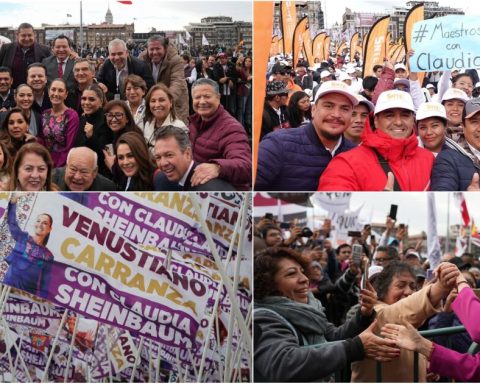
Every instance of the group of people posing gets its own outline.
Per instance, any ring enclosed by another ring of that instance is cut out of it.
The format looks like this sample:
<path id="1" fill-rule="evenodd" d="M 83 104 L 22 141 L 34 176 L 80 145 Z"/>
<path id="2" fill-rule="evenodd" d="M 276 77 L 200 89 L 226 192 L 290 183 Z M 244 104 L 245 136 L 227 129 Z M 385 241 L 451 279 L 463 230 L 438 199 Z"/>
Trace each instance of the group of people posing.
<path id="1" fill-rule="evenodd" d="M 139 59 L 131 56 L 124 41 L 115 38 L 108 45 L 108 57 L 99 69 L 89 59 L 77 57 L 69 38 L 60 34 L 53 40 L 51 49 L 36 42 L 33 27 L 25 22 L 18 27 L 16 43 L 4 44 L 0 50 L 0 186 L 4 190 L 38 191 L 43 190 L 99 191 L 106 190 L 138 191 L 159 190 L 248 190 L 251 186 L 251 151 L 246 130 L 222 105 L 224 77 L 217 78 L 197 72 L 190 85 L 185 77 L 186 64 L 173 45 L 165 37 L 153 36 L 147 41 L 147 49 Z M 220 54 L 217 62 L 221 69 L 225 54 Z M 189 99 L 194 113 L 189 116 Z M 220 75 L 220 69 L 209 73 Z"/>
<path id="2" fill-rule="evenodd" d="M 387 60 L 377 70 L 377 76 L 369 76 L 362 80 L 349 67 L 335 79 L 335 72 L 321 71 L 321 83 L 313 89 L 295 90 L 292 81 L 285 81 L 285 71 L 280 63 L 272 67 L 272 79 L 267 84 L 262 133 L 258 155 L 258 167 L 255 189 L 266 191 L 375 191 L 392 190 L 401 191 L 456 191 L 479 190 L 480 150 L 480 98 L 473 98 L 474 81 L 470 71 L 457 72 L 452 78 L 450 71 L 445 71 L 438 80 L 438 94 L 433 84 L 422 90 L 416 73 L 408 72 L 408 64 L 394 64 Z"/>

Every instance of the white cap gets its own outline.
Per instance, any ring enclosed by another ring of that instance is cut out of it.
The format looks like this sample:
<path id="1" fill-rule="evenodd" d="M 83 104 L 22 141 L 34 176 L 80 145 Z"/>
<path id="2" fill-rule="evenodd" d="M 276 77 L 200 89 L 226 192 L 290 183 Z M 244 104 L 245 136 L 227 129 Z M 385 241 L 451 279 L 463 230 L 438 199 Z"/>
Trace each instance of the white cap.
<path id="1" fill-rule="evenodd" d="M 378 273 L 382 272 L 383 268 L 382 266 L 374 265 L 373 265 L 368 268 L 368 279 L 369 279 L 374 275 L 378 274 Z"/>
<path id="2" fill-rule="evenodd" d="M 323 70 L 320 75 L 321 78 L 324 78 L 329 76 L 333 76 L 333 75 L 330 71 L 326 70 Z"/>
<path id="3" fill-rule="evenodd" d="M 367 99 L 363 96 L 359 94 L 357 94 L 355 95 L 359 103 L 359 104 L 363 104 L 366 105 L 369 111 L 369 112 L 373 112 L 374 108 L 375 108 L 374 104 Z"/>
<path id="4" fill-rule="evenodd" d="M 444 94 L 441 100 L 442 104 L 444 101 L 456 99 L 466 102 L 470 99 L 469 98 L 468 96 L 463 90 L 455 88 L 449 88 Z"/>
<path id="5" fill-rule="evenodd" d="M 402 63 L 397 63 L 396 65 L 395 63 L 394 70 L 397 71 L 398 69 L 402 69 L 406 71 L 406 66 Z"/>
<path id="6" fill-rule="evenodd" d="M 346 68 L 346 72 L 347 74 L 351 74 L 356 73 L 356 69 L 354 67 L 350 66 Z"/>
<path id="7" fill-rule="evenodd" d="M 480 86 L 480 81 L 475 84 L 475 88 L 479 88 Z"/>
<path id="8" fill-rule="evenodd" d="M 343 72 L 341 72 L 338 80 L 341 81 L 348 80 L 352 80 L 352 79 L 347 73 Z"/>
<path id="9" fill-rule="evenodd" d="M 405 258 L 409 257 L 411 255 L 415 257 L 419 260 L 421 260 L 420 255 L 419 256 L 418 252 L 414 251 L 409 251 L 405 256 Z"/>
<path id="10" fill-rule="evenodd" d="M 318 91 L 315 96 L 314 103 L 316 103 L 318 99 L 329 93 L 336 93 L 341 94 L 347 97 L 351 102 L 354 107 L 359 103 L 355 96 L 351 93 L 347 84 L 341 81 L 332 80 L 322 83 Z"/>
<path id="11" fill-rule="evenodd" d="M 400 108 L 409 110 L 415 112 L 413 101 L 409 93 L 403 91 L 395 90 L 389 90 L 381 93 L 377 101 L 374 114 L 377 114 L 388 109 Z"/>
<path id="12" fill-rule="evenodd" d="M 436 87 L 432 84 L 427 84 L 426 87 L 427 89 L 431 88 L 435 88 Z"/>
<path id="13" fill-rule="evenodd" d="M 410 87 L 410 83 L 408 79 L 400 78 L 395 78 L 394 82 L 394 86 L 399 85 L 403 85 L 407 87 Z"/>
<path id="14" fill-rule="evenodd" d="M 446 112 L 445 107 L 441 104 L 437 102 L 425 102 L 420 105 L 417 111 L 416 116 L 416 122 L 427 118 L 434 117 L 438 117 L 447 120 Z"/>

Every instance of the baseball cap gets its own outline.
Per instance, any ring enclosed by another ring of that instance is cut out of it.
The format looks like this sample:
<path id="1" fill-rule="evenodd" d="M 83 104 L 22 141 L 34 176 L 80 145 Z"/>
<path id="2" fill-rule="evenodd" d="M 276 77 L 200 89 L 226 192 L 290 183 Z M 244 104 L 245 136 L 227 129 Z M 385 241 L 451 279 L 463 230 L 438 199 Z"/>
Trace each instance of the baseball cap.
<path id="1" fill-rule="evenodd" d="M 419 256 L 418 252 L 414 251 L 409 251 L 405 256 L 405 258 L 414 257 L 415 257 L 419 260 L 421 260 L 420 255 Z"/>
<path id="2" fill-rule="evenodd" d="M 286 84 L 282 81 L 272 81 L 267 83 L 266 88 L 266 94 L 269 95 L 275 95 L 287 93 L 289 92 L 285 85 Z"/>
<path id="3" fill-rule="evenodd" d="M 348 74 L 352 74 L 356 72 L 356 69 L 354 67 L 348 66 L 350 67 L 347 67 L 345 72 Z"/>
<path id="4" fill-rule="evenodd" d="M 339 81 L 349 80 L 353 80 L 352 79 L 347 73 L 342 71 L 340 74 L 339 79 Z"/>
<path id="5" fill-rule="evenodd" d="M 394 70 L 396 71 L 400 69 L 404 70 L 405 72 L 406 70 L 406 66 L 402 63 L 397 63 L 396 65 L 395 63 Z"/>
<path id="6" fill-rule="evenodd" d="M 404 85 L 406 87 L 410 88 L 410 83 L 408 79 L 400 78 L 395 78 L 394 82 L 394 86 L 399 85 Z"/>
<path id="7" fill-rule="evenodd" d="M 368 279 L 369 279 L 373 276 L 381 272 L 382 272 L 383 268 L 382 266 L 373 265 L 368 268 Z"/>
<path id="8" fill-rule="evenodd" d="M 427 84 L 426 87 L 427 89 L 431 88 L 435 89 L 435 86 L 432 84 Z"/>
<path id="9" fill-rule="evenodd" d="M 347 84 L 341 81 L 333 80 L 322 83 L 318 91 L 315 96 L 314 103 L 316 103 L 318 99 L 329 93 L 336 93 L 341 94 L 347 97 L 351 102 L 354 107 L 358 104 L 358 101 L 354 95 L 350 92 Z"/>
<path id="10" fill-rule="evenodd" d="M 327 70 L 323 70 L 320 75 L 321 78 L 325 78 L 326 77 L 334 75 L 331 72 Z"/>
<path id="11" fill-rule="evenodd" d="M 364 97 L 364 96 L 358 94 L 354 96 L 357 98 L 359 104 L 363 104 L 366 105 L 369 111 L 369 112 L 373 112 L 374 108 L 375 108 L 374 104 Z"/>
<path id="12" fill-rule="evenodd" d="M 374 113 L 375 115 L 381 112 L 389 109 L 400 108 L 409 110 L 415 112 L 413 101 L 409 93 L 403 91 L 395 90 L 389 90 L 381 93 L 378 99 L 376 104 Z"/>
<path id="13" fill-rule="evenodd" d="M 444 94 L 441 100 L 442 104 L 444 101 L 456 99 L 466 102 L 470 99 L 469 98 L 468 96 L 463 90 L 455 88 L 449 88 Z"/>
<path id="14" fill-rule="evenodd" d="M 472 117 L 479 112 L 480 112 L 480 98 L 474 98 L 469 100 L 468 100 L 465 105 L 465 119 L 468 119 Z"/>
<path id="15" fill-rule="evenodd" d="M 416 116 L 416 122 L 427 118 L 434 117 L 438 117 L 447 120 L 446 112 L 445 108 L 442 104 L 435 102 L 425 102 L 420 105 L 417 111 Z"/>
<path id="16" fill-rule="evenodd" d="M 424 269 L 420 267 L 415 267 L 414 270 L 415 276 L 418 278 L 426 278 L 426 274 Z"/>
<path id="17" fill-rule="evenodd" d="M 217 54 L 217 58 L 221 58 L 223 57 L 225 58 L 229 56 L 227 54 L 223 52 L 222 52 Z"/>

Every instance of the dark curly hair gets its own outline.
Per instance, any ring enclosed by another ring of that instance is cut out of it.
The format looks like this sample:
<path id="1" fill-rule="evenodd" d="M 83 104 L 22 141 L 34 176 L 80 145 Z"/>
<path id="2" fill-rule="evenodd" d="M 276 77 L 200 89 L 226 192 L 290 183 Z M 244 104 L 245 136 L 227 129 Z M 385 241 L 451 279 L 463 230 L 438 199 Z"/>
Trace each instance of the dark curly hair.
<path id="1" fill-rule="evenodd" d="M 274 277 L 278 270 L 278 263 L 283 259 L 290 259 L 300 264 L 304 269 L 309 265 L 302 258 L 300 254 L 292 249 L 283 247 L 268 247 L 255 255 L 254 260 L 254 295 L 255 299 L 262 299 L 268 296 L 272 296 L 277 292 L 274 282 Z"/>
<path id="2" fill-rule="evenodd" d="M 373 284 L 378 296 L 378 299 L 383 301 L 387 294 L 394 277 L 404 273 L 410 273 L 415 280 L 416 278 L 413 268 L 409 265 L 403 262 L 392 261 L 377 275 Z"/>

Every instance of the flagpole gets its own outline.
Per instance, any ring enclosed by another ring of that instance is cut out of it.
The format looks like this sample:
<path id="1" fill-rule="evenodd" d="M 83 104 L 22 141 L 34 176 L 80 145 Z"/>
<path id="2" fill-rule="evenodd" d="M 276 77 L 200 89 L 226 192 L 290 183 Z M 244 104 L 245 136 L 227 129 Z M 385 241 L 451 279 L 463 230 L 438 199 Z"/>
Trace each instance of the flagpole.
<path id="1" fill-rule="evenodd" d="M 80 41 L 80 57 L 83 57 L 83 17 L 82 4 L 82 0 L 80 0 Z"/>
<path id="2" fill-rule="evenodd" d="M 471 253 L 472 239 L 472 226 L 473 220 L 474 219 L 470 220 L 469 226 L 468 243 L 468 252 Z"/>
<path id="3" fill-rule="evenodd" d="M 450 198 L 451 192 L 448 192 L 447 197 L 447 229 L 446 234 L 445 249 L 445 253 L 447 253 L 449 252 L 450 232 Z"/>

